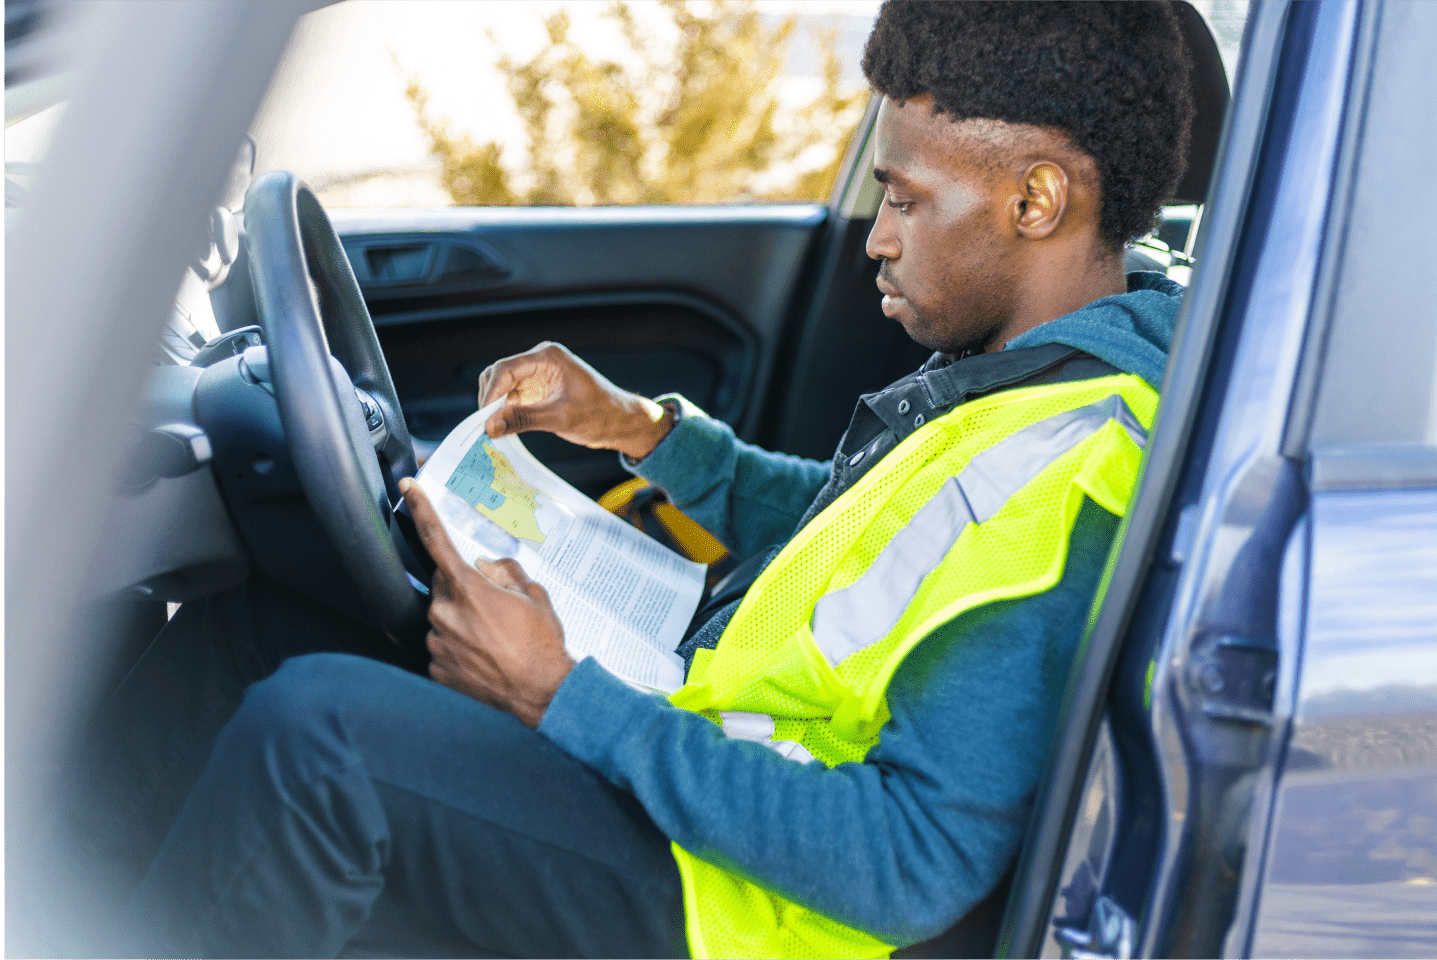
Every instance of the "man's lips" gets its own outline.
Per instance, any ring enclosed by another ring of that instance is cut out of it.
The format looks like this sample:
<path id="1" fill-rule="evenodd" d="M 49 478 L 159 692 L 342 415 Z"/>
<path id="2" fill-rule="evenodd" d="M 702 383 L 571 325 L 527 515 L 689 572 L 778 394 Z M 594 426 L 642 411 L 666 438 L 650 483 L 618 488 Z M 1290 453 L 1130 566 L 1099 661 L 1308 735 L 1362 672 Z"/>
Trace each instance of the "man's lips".
<path id="1" fill-rule="evenodd" d="M 891 318 L 895 318 L 898 311 L 907 299 L 881 275 L 876 279 L 876 284 L 883 297 L 881 303 L 881 307 L 885 315 Z"/>

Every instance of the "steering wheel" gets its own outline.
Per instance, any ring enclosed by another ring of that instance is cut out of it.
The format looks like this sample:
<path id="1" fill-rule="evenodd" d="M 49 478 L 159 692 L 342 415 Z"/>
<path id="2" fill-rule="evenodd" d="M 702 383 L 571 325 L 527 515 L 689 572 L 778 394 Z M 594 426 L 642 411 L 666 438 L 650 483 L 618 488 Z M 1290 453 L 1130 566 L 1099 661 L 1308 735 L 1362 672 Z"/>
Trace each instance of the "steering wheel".
<path id="1" fill-rule="evenodd" d="M 351 265 L 328 218 L 313 192 L 294 174 L 276 170 L 257 179 L 247 192 L 244 210 L 251 275 L 285 441 L 305 496 L 368 608 L 366 619 L 398 643 L 424 632 L 426 603 L 401 559 L 398 545 L 404 540 L 391 506 L 399 501 L 397 481 L 418 471 L 411 441 L 389 370 Z"/>

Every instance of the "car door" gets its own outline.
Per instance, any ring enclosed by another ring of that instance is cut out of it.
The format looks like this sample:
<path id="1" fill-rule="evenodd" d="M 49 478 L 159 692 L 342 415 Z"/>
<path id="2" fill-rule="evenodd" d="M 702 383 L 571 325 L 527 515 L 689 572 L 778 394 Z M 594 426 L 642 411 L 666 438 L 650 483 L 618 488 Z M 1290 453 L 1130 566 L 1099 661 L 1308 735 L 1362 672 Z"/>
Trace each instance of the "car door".
<path id="1" fill-rule="evenodd" d="M 1204 253 L 1187 300 L 1146 472 L 1072 686 L 1050 780 L 1042 794 L 1005 927 L 1007 955 L 1430 955 L 1437 942 L 1437 873 L 1430 818 L 1433 795 L 1437 568 L 1432 563 L 1433 399 L 1437 314 L 1401 280 L 1432 257 L 1428 234 L 1393 224 L 1382 212 L 1389 189 L 1431 141 L 1412 132 L 1411 117 L 1433 111 L 1431 88 L 1417 80 L 1437 22 L 1422 5 L 1332 3 L 1261 6 L 1250 27 L 1224 156 L 1198 247 Z"/>

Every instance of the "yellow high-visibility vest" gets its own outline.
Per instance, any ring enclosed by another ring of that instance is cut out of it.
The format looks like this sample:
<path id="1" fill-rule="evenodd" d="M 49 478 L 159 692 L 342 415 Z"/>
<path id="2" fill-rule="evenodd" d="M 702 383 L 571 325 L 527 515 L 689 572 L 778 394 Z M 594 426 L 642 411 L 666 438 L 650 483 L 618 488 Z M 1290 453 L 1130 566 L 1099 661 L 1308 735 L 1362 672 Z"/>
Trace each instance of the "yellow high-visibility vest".
<path id="1" fill-rule="evenodd" d="M 672 702 L 721 723 L 728 736 L 759 742 L 793 762 L 862 762 L 889 717 L 885 691 L 897 667 L 918 641 L 965 611 L 991 602 L 1037 594 L 1057 584 L 1063 573 L 1070 534 L 1084 495 L 1115 515 L 1123 515 L 1136 482 L 1142 449 L 1158 405 L 1158 394 L 1137 376 L 1125 375 L 1010 390 L 967 403 L 916 430 L 798 533 L 754 582 L 714 650 L 701 650 Z M 672 847 L 682 877 L 688 941 L 694 957 L 875 957 L 889 955 L 891 946 L 697 858 L 676 844 Z"/>

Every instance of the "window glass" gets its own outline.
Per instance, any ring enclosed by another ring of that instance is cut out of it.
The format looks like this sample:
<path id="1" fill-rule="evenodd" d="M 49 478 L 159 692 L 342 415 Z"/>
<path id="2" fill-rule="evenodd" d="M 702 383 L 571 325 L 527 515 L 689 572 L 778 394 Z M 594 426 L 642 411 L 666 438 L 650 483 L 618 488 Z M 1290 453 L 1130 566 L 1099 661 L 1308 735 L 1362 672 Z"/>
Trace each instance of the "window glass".
<path id="1" fill-rule="evenodd" d="M 7 164 L 39 163 L 47 151 L 58 123 L 64 112 L 64 104 L 56 104 L 8 125 L 5 132 L 5 158 Z"/>
<path id="2" fill-rule="evenodd" d="M 1184 285 L 1190 283 L 1195 263 L 1194 254 L 1203 205 L 1173 203 L 1164 206 L 1160 228 L 1135 243 L 1138 252 L 1154 261 L 1173 280 Z M 1253 6 L 1247 0 L 1192 0 L 1193 7 L 1199 12 L 1215 40 L 1230 87 L 1235 82 L 1245 24 Z"/>
<path id="3" fill-rule="evenodd" d="M 1431 81 L 1431 53 L 1437 30 L 1419 5 L 1392 4 L 1383 8 L 1365 118 L 1360 126 L 1361 142 L 1346 224 L 1312 440 L 1314 446 L 1348 446 L 1367 443 L 1437 445 L 1437 307 L 1427 281 L 1437 249 L 1432 230 L 1437 199 L 1430 190 L 1410 189 L 1416 171 L 1426 170 L 1437 147 L 1437 127 L 1417 119 L 1437 116 L 1437 88 Z"/>
<path id="4" fill-rule="evenodd" d="M 876 0 L 694 3 L 490 2 L 351 0 L 304 16 L 252 129 L 258 145 L 257 171 L 289 169 L 301 174 L 329 206 L 437 206 L 457 204 L 720 203 L 825 200 L 867 96 L 858 61 L 878 6 Z"/>
<path id="5" fill-rule="evenodd" d="M 46 153 L 64 110 L 64 104 L 57 104 L 6 126 L 5 134 L 6 226 L 12 224 L 12 214 L 25 205 L 32 187 L 33 180 Z"/>
<path id="6" fill-rule="evenodd" d="M 1235 82 L 1240 57 L 1242 37 L 1251 6 L 1248 0 L 1191 0 L 1193 5 L 1203 17 L 1213 34 L 1221 55 L 1230 86 Z"/>

